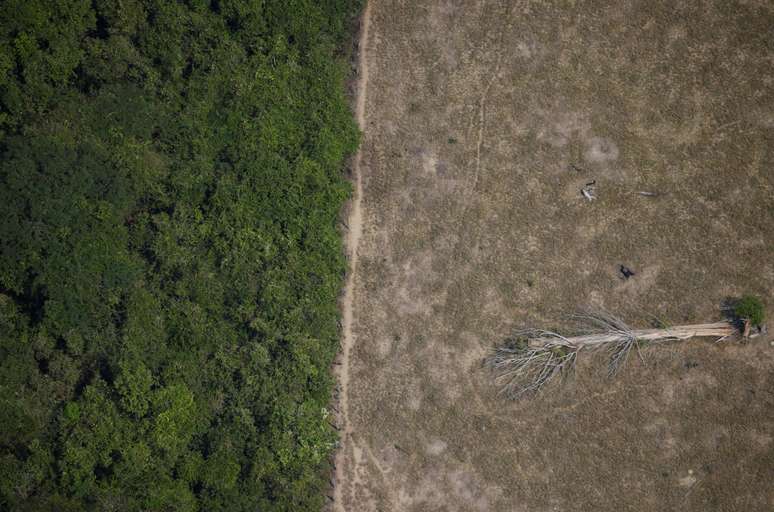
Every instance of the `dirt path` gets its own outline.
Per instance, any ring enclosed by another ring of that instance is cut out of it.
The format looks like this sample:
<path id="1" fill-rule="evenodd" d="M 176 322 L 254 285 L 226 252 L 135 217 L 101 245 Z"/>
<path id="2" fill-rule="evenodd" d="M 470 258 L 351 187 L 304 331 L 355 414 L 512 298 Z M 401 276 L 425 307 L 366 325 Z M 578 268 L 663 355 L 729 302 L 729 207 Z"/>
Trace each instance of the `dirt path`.
<path id="1" fill-rule="evenodd" d="M 345 512 L 343 500 L 344 464 L 345 454 L 351 445 L 352 427 L 349 419 L 348 398 L 350 355 L 354 343 L 352 331 L 353 318 L 355 279 L 358 261 L 358 246 L 362 229 L 362 217 L 361 210 L 362 188 L 360 165 L 363 151 L 359 149 L 355 155 L 352 168 L 355 190 L 348 224 L 349 228 L 345 241 L 349 252 L 350 267 L 347 276 L 343 300 L 342 337 L 342 352 L 341 365 L 337 366 L 337 376 L 339 384 L 339 406 L 341 414 L 341 443 L 336 456 L 334 498 L 334 512 Z M 365 107 L 368 82 L 368 65 L 366 57 L 366 46 L 368 38 L 370 19 L 370 2 L 367 2 L 363 13 L 359 46 L 359 75 L 357 91 L 355 115 L 361 130 L 365 130 Z"/>

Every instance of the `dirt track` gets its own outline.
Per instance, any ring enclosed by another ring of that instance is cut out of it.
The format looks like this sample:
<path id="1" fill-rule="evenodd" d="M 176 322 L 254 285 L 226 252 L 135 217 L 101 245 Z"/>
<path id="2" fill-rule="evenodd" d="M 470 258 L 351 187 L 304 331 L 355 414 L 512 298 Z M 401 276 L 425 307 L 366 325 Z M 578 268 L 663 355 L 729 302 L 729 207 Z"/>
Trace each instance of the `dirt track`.
<path id="1" fill-rule="evenodd" d="M 362 148 L 355 160 L 356 194 L 352 207 L 363 223 L 350 222 L 351 271 L 344 299 L 344 350 L 340 377 L 344 446 L 337 459 L 336 511 L 549 511 L 774 510 L 774 349 L 766 339 L 747 345 L 695 342 L 647 353 L 645 363 L 634 360 L 617 380 L 607 380 L 603 362 L 585 359 L 573 381 L 552 389 L 539 400 L 508 403 L 498 397 L 480 363 L 489 348 L 519 325 L 562 326 L 563 314 L 591 304 L 614 310 L 637 327 L 649 327 L 653 315 L 676 324 L 719 320 L 723 298 L 749 292 L 765 297 L 772 317 L 774 278 L 774 49 L 769 35 L 774 15 L 770 3 L 689 2 L 568 3 L 425 0 L 417 2 L 373 0 L 369 9 L 370 28 L 362 31 L 357 118 L 365 133 Z M 599 200 L 585 202 L 579 188 L 595 179 Z M 621 262 L 637 271 L 629 281 L 616 275 Z"/>
<path id="2" fill-rule="evenodd" d="M 362 227 L 362 215 L 361 210 L 362 190 L 361 169 L 362 151 L 359 150 L 353 160 L 352 170 L 355 189 L 349 212 L 348 229 L 345 243 L 349 256 L 349 267 L 342 304 L 342 345 L 340 359 L 341 364 L 337 366 L 337 379 L 339 386 L 338 405 L 341 412 L 339 420 L 341 431 L 340 448 L 336 456 L 335 482 L 344 482 L 345 456 L 352 447 L 350 439 L 352 434 L 352 426 L 349 420 L 349 371 L 352 349 L 354 342 L 352 330 L 355 295 L 355 279 L 358 268 L 358 248 Z M 368 86 L 368 67 L 366 46 L 368 39 L 370 20 L 370 3 L 367 3 L 362 16 L 360 35 L 358 67 L 359 78 L 356 89 L 355 115 L 360 129 L 365 130 L 365 105 Z M 341 485 L 334 485 L 334 511 L 345 512 Z"/>

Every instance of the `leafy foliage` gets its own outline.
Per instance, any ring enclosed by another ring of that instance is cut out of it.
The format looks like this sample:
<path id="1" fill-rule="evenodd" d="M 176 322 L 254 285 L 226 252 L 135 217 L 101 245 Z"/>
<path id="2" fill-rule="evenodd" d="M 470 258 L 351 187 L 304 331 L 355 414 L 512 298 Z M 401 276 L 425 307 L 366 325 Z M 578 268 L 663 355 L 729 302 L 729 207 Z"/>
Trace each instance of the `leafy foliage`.
<path id="1" fill-rule="evenodd" d="M 296 511 L 319 509 L 327 457 L 335 440 L 325 410 L 332 384 L 328 369 L 338 346 L 337 300 L 345 265 L 336 219 L 350 189 L 341 172 L 344 159 L 355 150 L 359 137 L 344 95 L 345 61 L 339 53 L 361 0 L 93 0 L 7 0 L 0 11 L 0 397 L 0 510 L 65 510 Z"/>
<path id="2" fill-rule="evenodd" d="M 762 301 L 757 296 L 747 295 L 738 300 L 734 307 L 734 313 L 738 318 L 748 320 L 754 326 L 763 324 L 764 318 L 764 307 Z"/>

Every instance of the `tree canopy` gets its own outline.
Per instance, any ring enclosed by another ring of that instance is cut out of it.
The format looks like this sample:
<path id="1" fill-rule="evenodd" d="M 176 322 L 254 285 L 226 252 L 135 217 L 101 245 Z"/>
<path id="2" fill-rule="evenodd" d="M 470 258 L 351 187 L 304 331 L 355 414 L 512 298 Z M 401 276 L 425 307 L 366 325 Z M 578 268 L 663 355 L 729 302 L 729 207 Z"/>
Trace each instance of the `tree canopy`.
<path id="1" fill-rule="evenodd" d="M 338 346 L 338 298 L 345 266 L 337 219 L 350 188 L 341 171 L 359 136 L 345 97 L 346 40 L 362 0 L 4 0 L 0 15 L 0 417 L 0 510 L 304 511 L 320 509 L 327 459 L 336 438 L 325 417 L 333 380 L 328 371 Z"/>

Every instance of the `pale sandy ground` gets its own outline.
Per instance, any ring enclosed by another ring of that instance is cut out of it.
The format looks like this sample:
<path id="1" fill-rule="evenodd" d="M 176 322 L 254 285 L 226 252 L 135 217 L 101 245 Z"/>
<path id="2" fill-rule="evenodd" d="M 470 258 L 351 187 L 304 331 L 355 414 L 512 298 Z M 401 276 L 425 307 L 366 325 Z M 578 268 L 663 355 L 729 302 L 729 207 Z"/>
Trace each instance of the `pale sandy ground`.
<path id="1" fill-rule="evenodd" d="M 695 341 L 646 353 L 645 363 L 634 359 L 619 378 L 607 380 L 603 360 L 584 359 L 574 380 L 552 389 L 540 399 L 513 403 L 499 398 L 480 362 L 488 350 L 518 325 L 563 326 L 563 314 L 591 304 L 615 310 L 636 326 L 648 327 L 651 314 L 677 324 L 718 320 L 723 298 L 749 292 L 763 296 L 774 315 L 774 42 L 774 4 L 767 2 L 505 2 L 461 0 L 372 0 L 361 65 L 357 115 L 365 134 L 361 153 L 355 160 L 357 194 L 352 208 L 363 224 L 350 222 L 350 248 L 358 247 L 344 302 L 341 418 L 345 433 L 338 462 L 335 495 L 338 511 L 553 511 L 774 510 L 774 349 L 766 338 L 744 345 Z M 587 181 L 596 180 L 599 200 L 586 203 L 578 191 Z M 626 282 L 615 274 L 620 262 L 638 273 Z M 659 192 L 657 197 L 637 196 L 640 190 Z"/>

